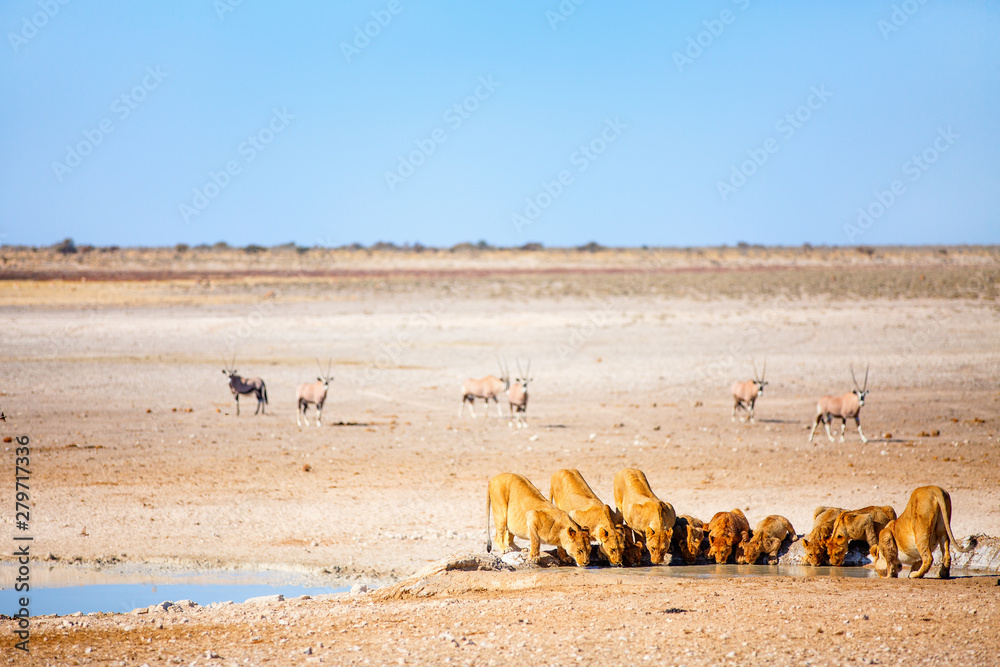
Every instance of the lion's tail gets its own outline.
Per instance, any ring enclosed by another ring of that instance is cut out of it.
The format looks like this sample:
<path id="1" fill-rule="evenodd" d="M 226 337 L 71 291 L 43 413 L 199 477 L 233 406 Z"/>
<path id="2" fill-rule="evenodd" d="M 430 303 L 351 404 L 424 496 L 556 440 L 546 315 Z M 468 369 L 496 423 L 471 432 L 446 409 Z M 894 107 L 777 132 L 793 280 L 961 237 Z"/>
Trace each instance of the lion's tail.
<path id="1" fill-rule="evenodd" d="M 963 548 L 956 539 L 951 528 L 950 496 L 945 492 L 938 500 L 939 504 L 939 508 L 945 520 L 946 531 L 953 547 L 959 552 L 966 553 L 971 552 L 976 545 L 976 538 L 970 538 L 969 543 Z"/>
<path id="2" fill-rule="evenodd" d="M 486 515 L 486 531 L 487 535 L 486 548 L 486 552 L 489 553 L 492 551 L 492 542 L 490 532 L 491 499 L 491 495 L 489 486 L 488 484 L 487 492 Z"/>

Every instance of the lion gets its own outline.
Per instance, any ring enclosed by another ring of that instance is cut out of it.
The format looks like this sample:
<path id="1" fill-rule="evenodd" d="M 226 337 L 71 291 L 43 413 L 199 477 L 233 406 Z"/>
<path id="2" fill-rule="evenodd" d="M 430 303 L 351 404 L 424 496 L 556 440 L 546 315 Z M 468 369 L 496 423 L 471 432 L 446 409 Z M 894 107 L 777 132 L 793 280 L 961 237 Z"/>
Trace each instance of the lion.
<path id="1" fill-rule="evenodd" d="M 914 490 L 905 508 L 898 518 L 888 522 L 880 532 L 876 548 L 875 569 L 880 577 L 897 577 L 904 563 L 911 566 L 909 578 L 922 578 L 933 564 L 933 551 L 940 546 L 942 554 L 942 562 L 939 572 L 940 579 L 948 579 L 950 575 L 951 557 L 950 546 L 963 553 L 970 551 L 976 545 L 973 537 L 964 549 L 955 538 L 950 525 L 952 510 L 950 494 L 939 486 L 923 486 Z M 912 568 L 919 561 L 921 566 L 917 569 Z"/>
<path id="2" fill-rule="evenodd" d="M 624 529 L 616 525 L 611 508 L 600 500 L 579 472 L 574 469 L 562 469 L 553 474 L 550 484 L 550 499 L 555 506 L 564 511 L 593 537 L 597 539 L 599 551 L 612 566 L 622 567 L 624 544 Z"/>
<path id="3" fill-rule="evenodd" d="M 643 537 L 626 526 L 620 510 L 615 509 L 612 514 L 616 527 L 623 535 L 623 550 L 622 563 L 623 567 L 637 567 L 642 565 L 643 555 L 646 549 Z"/>
<path id="4" fill-rule="evenodd" d="M 491 479 L 488 486 L 487 503 L 487 537 L 486 552 L 492 552 L 492 542 L 489 536 L 489 522 L 491 510 L 496 530 L 496 540 L 506 552 L 516 550 L 513 537 L 530 540 L 529 560 L 538 563 L 542 543 L 556 546 L 559 561 L 569 564 L 575 562 L 578 567 L 589 565 L 590 547 L 590 535 L 564 512 L 545 499 L 539 490 L 523 476 L 512 473 L 501 473 Z"/>
<path id="5" fill-rule="evenodd" d="M 814 522 L 812 530 L 803 540 L 803 546 L 806 554 L 803 563 L 812 566 L 818 566 L 825 565 L 827 558 L 827 541 L 831 534 L 837 517 L 847 510 L 839 508 L 820 506 L 813 511 Z"/>
<path id="6" fill-rule="evenodd" d="M 867 540 L 871 557 L 874 558 L 880 532 L 888 522 L 897 518 L 895 512 L 891 506 L 870 506 L 857 510 L 844 512 L 837 517 L 830 536 L 827 541 L 827 548 L 830 566 L 842 566 L 848 550 L 849 543 L 854 540 Z"/>
<path id="7" fill-rule="evenodd" d="M 789 537 L 795 539 L 796 533 L 789 520 L 781 515 L 770 515 L 758 523 L 751 538 L 743 545 L 743 553 L 737 555 L 737 563 L 744 564 L 754 564 L 762 554 L 767 555 L 767 564 L 777 564 L 777 555 L 783 541 Z"/>
<path id="8" fill-rule="evenodd" d="M 689 565 L 694 564 L 703 551 L 702 545 L 705 537 L 704 523 L 698 519 L 685 514 L 677 517 L 674 525 L 672 543 L 673 552 L 679 556 Z"/>
<path id="9" fill-rule="evenodd" d="M 736 550 L 736 556 L 740 555 L 742 546 L 750 539 L 750 529 L 748 521 L 742 511 L 737 508 L 729 512 L 719 512 L 715 514 L 709 524 L 709 550 L 706 556 L 710 559 L 714 558 L 717 564 L 722 564 L 726 562 L 733 551 Z"/>
<path id="10" fill-rule="evenodd" d="M 652 565 L 662 564 L 671 544 L 672 532 L 676 517 L 673 507 L 668 503 L 661 500 L 653 493 L 643 472 L 634 468 L 627 468 L 618 472 L 614 479 L 614 492 L 616 507 L 622 514 L 625 526 L 641 535 L 642 541 L 649 553 Z"/>

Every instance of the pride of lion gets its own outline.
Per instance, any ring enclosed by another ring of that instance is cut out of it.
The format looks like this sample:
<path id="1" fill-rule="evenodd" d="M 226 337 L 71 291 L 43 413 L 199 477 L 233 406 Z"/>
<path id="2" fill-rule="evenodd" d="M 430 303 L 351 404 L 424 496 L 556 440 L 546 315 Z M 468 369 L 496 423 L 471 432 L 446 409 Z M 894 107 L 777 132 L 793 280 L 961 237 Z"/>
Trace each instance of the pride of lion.
<path id="1" fill-rule="evenodd" d="M 644 472 L 633 467 L 618 471 L 613 480 L 614 509 L 602 501 L 577 469 L 560 469 L 551 476 L 549 500 L 526 477 L 505 471 L 489 481 L 487 500 L 487 553 L 493 549 L 488 524 L 492 516 L 496 541 L 504 552 L 517 550 L 513 537 L 529 540 L 528 558 L 535 564 L 541 559 L 541 544 L 555 546 L 558 561 L 579 566 L 604 562 L 615 567 L 699 562 L 750 564 L 776 564 L 781 551 L 799 538 L 787 517 L 769 514 L 752 528 L 740 508 L 717 512 L 707 524 L 691 515 L 677 515 L 672 505 L 654 493 Z M 933 551 L 941 549 L 940 578 L 950 577 L 951 546 L 964 553 L 973 549 L 974 541 L 962 548 L 951 531 L 951 495 L 936 485 L 916 488 L 902 514 L 897 515 L 892 506 L 871 506 L 855 510 L 821 506 L 814 511 L 814 527 L 802 538 L 805 566 L 843 565 L 851 542 L 864 542 L 880 577 L 897 577 L 902 565 L 912 565 L 909 577 L 923 577 L 933 564 Z"/>

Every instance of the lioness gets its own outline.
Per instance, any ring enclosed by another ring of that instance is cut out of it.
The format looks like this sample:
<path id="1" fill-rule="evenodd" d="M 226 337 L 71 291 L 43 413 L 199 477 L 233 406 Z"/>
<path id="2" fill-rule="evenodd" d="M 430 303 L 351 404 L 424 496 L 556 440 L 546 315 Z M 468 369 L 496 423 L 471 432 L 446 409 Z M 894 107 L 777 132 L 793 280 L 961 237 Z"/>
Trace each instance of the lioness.
<path id="1" fill-rule="evenodd" d="M 614 493 L 616 506 L 622 514 L 625 525 L 632 530 L 640 533 L 650 556 L 652 564 L 662 564 L 671 544 L 672 532 L 676 517 L 673 507 L 668 503 L 661 500 L 653 493 L 643 472 L 632 467 L 617 472 L 614 479 Z"/>
<path id="2" fill-rule="evenodd" d="M 553 474 L 550 483 L 550 496 L 552 503 L 565 512 L 592 536 L 597 540 L 600 551 L 612 566 L 622 566 L 624 542 L 624 530 L 616 526 L 611 509 L 600 500 L 580 473 L 574 469 L 562 469 Z"/>
<path id="3" fill-rule="evenodd" d="M 933 550 L 940 546 L 942 554 L 942 564 L 939 571 L 939 578 L 946 579 L 950 577 L 951 556 L 949 546 L 953 545 L 957 550 L 964 553 L 969 551 L 976 545 L 973 538 L 965 548 L 959 546 L 950 526 L 952 505 L 949 493 L 938 486 L 923 486 L 914 490 L 903 512 L 881 530 L 876 549 L 875 569 L 880 577 L 897 577 L 903 564 L 911 565 L 910 578 L 922 578 L 933 564 Z M 912 569 L 916 561 L 920 561 L 920 568 Z"/>
<path id="4" fill-rule="evenodd" d="M 738 552 L 741 545 L 750 539 L 750 529 L 748 521 L 742 511 L 737 508 L 729 512 L 719 512 L 715 514 L 709 524 L 709 550 L 706 556 L 710 559 L 714 558 L 717 564 L 725 563 L 735 548 Z"/>
<path id="5" fill-rule="evenodd" d="M 704 523 L 698 519 L 685 514 L 677 517 L 674 525 L 672 542 L 673 552 L 678 555 L 688 564 L 694 564 L 702 552 L 702 545 L 705 536 Z"/>
<path id="6" fill-rule="evenodd" d="M 812 566 L 820 566 L 826 564 L 827 556 L 827 541 L 831 534 L 837 518 L 846 509 L 821 506 L 814 510 L 814 522 L 812 530 L 803 540 L 803 546 L 806 554 L 803 563 Z"/>
<path id="7" fill-rule="evenodd" d="M 523 476 L 512 473 L 500 473 L 489 481 L 487 500 L 487 553 L 493 549 L 489 534 L 489 522 L 491 510 L 496 530 L 496 540 L 505 551 L 517 550 L 513 540 L 514 536 L 530 540 L 529 559 L 536 563 L 540 557 L 540 547 L 542 543 L 556 546 L 560 560 L 565 563 L 575 562 L 577 566 L 588 566 L 590 553 L 590 535 L 564 512 L 545 499 L 539 490 Z"/>
<path id="8" fill-rule="evenodd" d="M 888 522 L 897 518 L 895 512 L 891 506 L 870 506 L 857 510 L 844 512 L 836 519 L 830 536 L 827 541 L 827 548 L 830 566 L 841 566 L 845 560 L 850 540 L 866 540 L 869 546 L 871 557 L 874 558 L 880 532 Z"/>
<path id="9" fill-rule="evenodd" d="M 796 533 L 789 520 L 781 515 L 770 515 L 758 523 L 751 538 L 743 545 L 743 553 L 737 555 L 737 562 L 743 564 L 754 564 L 762 554 L 766 554 L 768 564 L 777 563 L 777 555 L 782 543 L 786 538 L 790 537 L 794 540 Z"/>

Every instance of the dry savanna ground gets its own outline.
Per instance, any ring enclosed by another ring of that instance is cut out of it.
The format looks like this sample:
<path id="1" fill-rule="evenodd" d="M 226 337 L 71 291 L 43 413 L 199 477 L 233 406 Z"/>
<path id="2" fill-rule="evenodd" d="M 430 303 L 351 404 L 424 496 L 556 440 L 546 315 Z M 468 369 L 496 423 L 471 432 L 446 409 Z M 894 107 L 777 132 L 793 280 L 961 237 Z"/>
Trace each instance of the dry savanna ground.
<path id="1" fill-rule="evenodd" d="M 770 513 L 785 514 L 801 534 L 809 531 L 814 506 L 891 504 L 900 512 L 914 487 L 937 483 L 952 494 L 956 535 L 1000 535 L 1000 311 L 997 300 L 1000 254 L 996 248 L 590 250 L 493 250 L 471 247 L 442 251 L 280 249 L 93 250 L 67 254 L 44 250 L 0 248 L 0 433 L 31 438 L 34 550 L 53 562 L 95 566 L 111 562 L 194 568 L 275 568 L 310 573 L 318 581 L 391 585 L 450 555 L 484 549 L 486 481 L 499 471 L 520 471 L 544 489 L 558 468 L 577 467 L 607 502 L 614 473 L 627 465 L 642 468 L 656 491 L 679 511 L 708 520 L 715 511 L 741 507 L 753 524 Z M 12 621 L 0 621 L 4 659 L 17 664 L 230 664 L 499 662 L 705 664 L 998 663 L 1000 592 L 995 576 L 919 581 L 831 577 L 675 578 L 634 571 L 560 568 L 511 573 L 446 571 L 389 593 L 129 614 L 34 619 L 31 655 L 13 653 Z M 459 417 L 461 381 L 494 372 L 498 353 L 514 368 L 531 360 L 529 429 L 513 429 L 495 414 Z M 849 425 L 845 442 L 807 441 L 818 395 L 850 390 L 849 363 L 861 373 L 871 364 L 870 396 L 861 414 L 867 445 Z M 316 376 L 316 359 L 332 359 L 334 377 L 321 428 L 295 425 L 295 387 Z M 752 375 L 751 359 L 767 364 L 768 390 L 758 403 L 756 425 L 730 421 L 729 384 Z M 253 416 L 254 400 L 243 398 L 239 418 L 220 369 L 233 354 L 240 372 L 265 378 L 270 401 L 266 416 Z M 15 518 L 8 508 L 0 518 L 4 545 L 11 544 Z M 13 473 L 0 476 L 2 498 L 13 498 Z"/>

